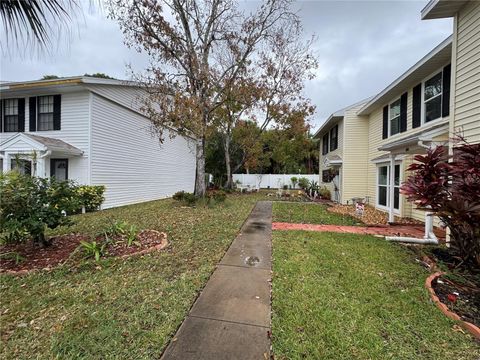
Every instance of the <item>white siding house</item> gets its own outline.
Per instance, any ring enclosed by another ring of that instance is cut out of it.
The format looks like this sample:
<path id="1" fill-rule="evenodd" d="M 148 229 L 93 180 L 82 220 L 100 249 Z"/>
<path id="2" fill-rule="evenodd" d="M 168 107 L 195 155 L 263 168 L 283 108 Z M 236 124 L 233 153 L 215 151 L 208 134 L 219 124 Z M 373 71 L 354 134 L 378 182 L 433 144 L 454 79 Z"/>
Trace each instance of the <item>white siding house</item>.
<path id="1" fill-rule="evenodd" d="M 54 176 L 73 180 L 81 184 L 106 186 L 105 201 L 102 208 L 107 208 L 168 197 L 180 190 L 193 192 L 195 179 L 195 145 L 192 138 L 178 135 L 173 137 L 169 136 L 173 130 L 166 130 L 163 144 L 151 133 L 149 120 L 140 112 L 139 99 L 141 92 L 134 84 L 121 81 L 83 77 L 16 83 L 3 83 L 0 87 L 0 170 L 6 172 L 13 167 L 43 177 Z"/>

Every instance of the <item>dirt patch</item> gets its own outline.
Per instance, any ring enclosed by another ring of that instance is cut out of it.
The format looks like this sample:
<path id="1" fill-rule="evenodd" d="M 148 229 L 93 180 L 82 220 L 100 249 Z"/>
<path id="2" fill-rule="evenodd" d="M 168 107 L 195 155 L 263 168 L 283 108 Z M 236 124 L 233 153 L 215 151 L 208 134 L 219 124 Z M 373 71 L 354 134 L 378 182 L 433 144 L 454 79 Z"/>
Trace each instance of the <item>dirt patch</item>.
<path id="1" fill-rule="evenodd" d="M 5 272 L 15 274 L 23 274 L 35 270 L 49 270 L 68 261 L 77 262 L 82 259 L 82 255 L 81 251 L 77 251 L 81 241 L 92 241 L 88 236 L 80 234 L 70 234 L 50 238 L 51 245 L 47 247 L 43 247 L 30 241 L 19 244 L 9 244 L 0 246 L 0 273 Z M 125 240 L 122 236 L 114 237 L 106 248 L 105 257 L 125 257 L 147 253 L 165 248 L 168 244 L 166 234 L 153 230 L 143 230 L 137 234 L 136 240 L 131 246 L 127 246 Z M 102 243 L 105 239 L 101 235 L 95 239 L 98 243 Z"/>
<path id="2" fill-rule="evenodd" d="M 360 220 L 367 225 L 388 225 L 388 213 L 378 210 L 371 206 L 366 205 L 363 215 L 358 215 L 354 206 L 350 205 L 335 204 L 327 208 L 327 210 L 336 213 L 344 215 L 349 215 L 356 218 Z M 403 217 L 399 217 L 395 216 L 395 223 L 402 224 L 422 224 L 422 222 L 414 219 Z"/>

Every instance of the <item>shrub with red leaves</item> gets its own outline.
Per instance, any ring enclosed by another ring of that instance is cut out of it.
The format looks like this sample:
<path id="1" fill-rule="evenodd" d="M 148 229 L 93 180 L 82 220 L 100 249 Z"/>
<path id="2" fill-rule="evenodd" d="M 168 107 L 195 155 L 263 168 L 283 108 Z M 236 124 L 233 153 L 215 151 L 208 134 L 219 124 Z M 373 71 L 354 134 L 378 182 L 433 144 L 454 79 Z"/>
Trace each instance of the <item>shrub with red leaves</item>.
<path id="1" fill-rule="evenodd" d="M 415 163 L 409 166 L 408 170 L 414 172 L 401 187 L 401 193 L 406 195 L 408 200 L 414 202 L 419 209 L 431 211 L 436 215 L 450 228 L 452 249 L 465 263 L 480 268 L 480 144 L 464 144 L 454 148 L 453 157 L 448 157 L 446 147 L 439 146 L 428 150 L 427 154 L 414 156 Z"/>

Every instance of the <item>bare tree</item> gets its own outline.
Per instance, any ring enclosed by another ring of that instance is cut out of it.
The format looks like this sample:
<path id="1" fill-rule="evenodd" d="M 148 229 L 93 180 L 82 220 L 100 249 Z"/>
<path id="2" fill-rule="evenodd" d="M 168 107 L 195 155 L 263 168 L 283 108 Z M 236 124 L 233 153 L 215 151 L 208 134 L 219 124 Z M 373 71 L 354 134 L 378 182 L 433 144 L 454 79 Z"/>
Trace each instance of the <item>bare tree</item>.
<path id="1" fill-rule="evenodd" d="M 300 115 L 303 125 L 313 113 L 315 109 L 308 98 L 303 97 L 305 81 L 312 79 L 318 63 L 312 52 L 313 37 L 307 41 L 302 41 L 302 28 L 298 18 L 292 18 L 290 22 L 279 28 L 264 42 L 255 59 L 245 72 L 246 80 L 236 83 L 231 90 L 223 93 L 225 100 L 219 113 L 223 120 L 220 129 L 224 143 L 225 158 L 227 174 L 227 187 L 231 187 L 233 183 L 232 173 L 238 170 L 250 157 L 251 150 L 246 148 L 241 149 L 243 155 L 239 163 L 232 165 L 230 155 L 233 129 L 245 113 L 249 114 L 249 119 L 257 122 L 260 132 L 255 132 L 254 138 L 244 143 L 249 144 L 253 141 L 260 141 L 260 135 L 269 127 L 274 125 L 279 127 L 292 126 L 292 120 L 297 122 Z"/>
<path id="2" fill-rule="evenodd" d="M 196 138 L 196 171 L 195 194 L 202 196 L 205 192 L 205 142 L 208 134 L 217 124 L 213 118 L 213 113 L 225 100 L 224 94 L 242 75 L 247 66 L 252 63 L 255 55 L 265 41 L 273 36 L 285 25 L 299 20 L 290 10 L 290 0 L 267 0 L 256 11 L 249 13 L 241 12 L 237 3 L 233 0 L 114 0 L 110 3 L 110 16 L 118 21 L 125 36 L 125 43 L 141 52 L 145 52 L 150 57 L 150 64 L 144 73 L 135 73 L 134 77 L 148 93 L 143 109 L 152 122 L 153 128 L 162 140 L 165 128 L 174 128 L 179 133 L 190 133 Z"/>

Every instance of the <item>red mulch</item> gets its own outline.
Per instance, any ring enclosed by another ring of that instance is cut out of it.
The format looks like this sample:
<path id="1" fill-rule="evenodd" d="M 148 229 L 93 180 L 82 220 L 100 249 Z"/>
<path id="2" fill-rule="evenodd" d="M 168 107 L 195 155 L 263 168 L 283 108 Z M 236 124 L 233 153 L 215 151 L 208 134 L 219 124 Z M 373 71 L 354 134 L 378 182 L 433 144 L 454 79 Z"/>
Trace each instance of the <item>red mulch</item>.
<path id="1" fill-rule="evenodd" d="M 14 258 L 5 258 L 3 255 L 0 259 L 0 272 L 11 271 L 27 271 L 37 269 L 49 269 L 58 265 L 68 259 L 70 255 L 78 246 L 81 240 L 88 240 L 87 236 L 79 234 L 69 234 L 51 238 L 51 245 L 47 247 L 43 247 L 30 241 L 18 244 L 8 244 L 0 246 L 0 254 L 11 253 L 9 252 L 17 253 L 24 259 L 17 264 Z"/>
<path id="2" fill-rule="evenodd" d="M 138 253 L 160 245 L 166 246 L 166 234 L 159 232 L 155 230 L 142 230 L 137 236 L 137 240 L 138 244 L 136 243 L 129 247 L 127 247 L 123 241 L 122 237 L 117 238 L 115 242 L 107 248 L 108 254 L 110 256 L 118 256 L 122 257 Z"/>
<path id="3" fill-rule="evenodd" d="M 0 254 L 5 255 L 0 257 L 0 272 L 23 273 L 33 270 L 49 270 L 63 263 L 70 258 L 79 245 L 80 241 L 91 241 L 88 236 L 80 234 L 70 234 L 50 238 L 51 245 L 47 247 L 43 247 L 30 241 L 18 244 L 8 244 L 0 246 Z M 143 230 L 137 236 L 137 241 L 128 248 L 120 235 L 114 239 L 112 244 L 107 247 L 107 256 L 125 257 L 136 254 L 143 254 L 152 251 L 162 249 L 167 245 L 167 238 L 165 233 L 161 233 L 155 230 Z M 21 257 L 20 261 L 17 263 L 14 255 L 18 253 Z M 96 242 L 103 241 L 102 236 L 96 238 Z M 4 256 L 9 252 L 12 256 Z M 78 260 L 78 256 L 74 257 Z"/>

